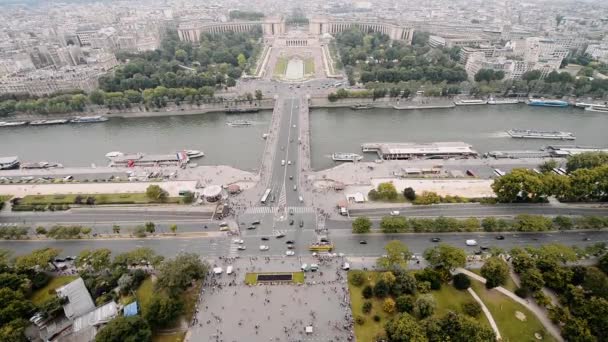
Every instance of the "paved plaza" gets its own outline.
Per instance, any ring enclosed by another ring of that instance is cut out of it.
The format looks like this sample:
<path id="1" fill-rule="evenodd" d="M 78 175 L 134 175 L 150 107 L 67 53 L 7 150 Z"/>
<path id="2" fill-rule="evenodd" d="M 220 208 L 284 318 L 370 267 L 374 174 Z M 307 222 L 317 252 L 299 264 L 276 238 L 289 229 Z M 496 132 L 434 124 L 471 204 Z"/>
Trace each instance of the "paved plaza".
<path id="1" fill-rule="evenodd" d="M 228 265 L 233 265 L 235 272 L 231 275 L 210 275 L 203 291 L 196 315 L 188 334 L 187 341 L 221 341 L 226 342 L 249 341 L 350 341 L 354 339 L 345 271 L 341 270 L 342 258 L 335 258 L 331 260 L 322 260 L 310 258 L 269 258 L 259 257 L 254 259 L 246 258 L 227 260 L 219 260 L 216 264 L 225 270 Z M 320 267 L 318 272 L 306 272 L 305 285 L 265 285 L 249 286 L 244 284 L 245 272 L 283 272 L 299 271 L 302 263 L 317 263 Z M 308 326 L 312 327 L 312 333 L 305 332 Z"/>

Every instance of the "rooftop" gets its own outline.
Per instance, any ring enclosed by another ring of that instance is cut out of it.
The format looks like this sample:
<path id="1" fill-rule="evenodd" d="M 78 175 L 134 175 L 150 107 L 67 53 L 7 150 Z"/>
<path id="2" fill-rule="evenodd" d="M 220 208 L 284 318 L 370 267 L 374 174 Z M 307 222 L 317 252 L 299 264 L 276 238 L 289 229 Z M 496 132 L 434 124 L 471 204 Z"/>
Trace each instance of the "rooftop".
<path id="1" fill-rule="evenodd" d="M 72 319 L 89 312 L 95 309 L 95 305 L 86 287 L 82 278 L 79 278 L 57 289 L 56 290 L 58 297 L 67 298 L 67 302 L 63 307 L 65 314 L 68 319 Z"/>

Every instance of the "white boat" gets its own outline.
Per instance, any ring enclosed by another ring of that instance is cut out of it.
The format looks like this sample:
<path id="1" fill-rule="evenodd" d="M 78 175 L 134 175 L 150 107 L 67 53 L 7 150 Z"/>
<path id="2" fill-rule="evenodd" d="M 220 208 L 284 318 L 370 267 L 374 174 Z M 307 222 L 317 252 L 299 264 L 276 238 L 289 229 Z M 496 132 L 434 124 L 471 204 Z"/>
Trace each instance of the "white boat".
<path id="1" fill-rule="evenodd" d="M 236 127 L 247 126 L 252 125 L 252 123 L 248 121 L 244 120 L 235 120 L 237 121 L 228 122 L 227 125 L 231 127 Z"/>
<path id="2" fill-rule="evenodd" d="M 363 156 L 353 153 L 335 153 L 333 154 L 332 155 L 332 160 L 337 161 L 352 161 L 350 162 L 358 161 L 364 158 L 363 157 Z"/>
<path id="3" fill-rule="evenodd" d="M 604 108 L 608 107 L 606 104 L 584 103 L 586 102 L 576 102 L 575 105 L 575 107 L 581 108 L 585 109 L 591 107 L 604 107 Z"/>
<path id="4" fill-rule="evenodd" d="M 600 105 L 591 105 L 593 106 L 585 107 L 586 112 L 587 111 L 608 113 L 608 107 Z"/>
<path id="5" fill-rule="evenodd" d="M 10 127 L 26 125 L 29 122 L 25 121 L 20 121 L 6 122 L 0 121 L 0 127 Z"/>
<path id="6" fill-rule="evenodd" d="M 500 99 L 490 98 L 487 102 L 487 104 L 493 105 L 508 104 L 518 104 L 520 100 L 516 99 Z"/>
<path id="7" fill-rule="evenodd" d="M 186 150 L 184 151 L 189 158 L 197 158 L 204 157 L 205 154 L 201 151 L 197 150 Z"/>
<path id="8" fill-rule="evenodd" d="M 567 140 L 575 140 L 576 138 L 573 133 L 569 132 L 555 131 L 539 131 L 531 130 L 511 129 L 506 132 L 513 138 L 528 139 L 544 139 Z"/>
<path id="9" fill-rule="evenodd" d="M 68 122 L 70 120 L 64 119 L 56 119 L 52 120 L 37 120 L 30 122 L 30 125 L 47 125 L 60 124 L 64 124 Z"/>
<path id="10" fill-rule="evenodd" d="M 114 151 L 106 153 L 105 157 L 108 158 L 114 158 L 125 155 L 123 153 L 119 151 Z"/>
<path id="11" fill-rule="evenodd" d="M 454 101 L 454 104 L 458 106 L 467 105 L 484 105 L 488 103 L 488 101 L 476 99 L 472 99 L 474 100 L 460 100 Z"/>
<path id="12" fill-rule="evenodd" d="M 103 116 L 89 116 L 87 117 L 77 117 L 71 120 L 70 121 L 70 122 L 75 123 L 89 123 L 104 122 L 108 120 L 109 119 Z"/>

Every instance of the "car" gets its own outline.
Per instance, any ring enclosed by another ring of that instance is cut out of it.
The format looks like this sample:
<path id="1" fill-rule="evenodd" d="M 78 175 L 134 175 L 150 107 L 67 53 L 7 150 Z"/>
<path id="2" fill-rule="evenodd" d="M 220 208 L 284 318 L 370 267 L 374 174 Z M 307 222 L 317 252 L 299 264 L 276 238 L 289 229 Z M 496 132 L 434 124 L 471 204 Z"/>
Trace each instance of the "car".
<path id="1" fill-rule="evenodd" d="M 466 240 L 465 243 L 468 246 L 475 246 L 477 245 L 477 241 L 473 239 L 468 239 L 470 240 Z"/>
<path id="2" fill-rule="evenodd" d="M 359 243 L 360 244 L 365 245 L 363 244 L 367 244 L 367 241 L 365 240 L 360 240 Z"/>
<path id="3" fill-rule="evenodd" d="M 477 250 L 473 253 L 476 255 L 481 255 L 482 253 L 482 251 L 481 250 Z"/>
<path id="4" fill-rule="evenodd" d="M 287 164 L 290 165 L 292 165 L 292 162 L 289 160 Z"/>
<path id="5" fill-rule="evenodd" d="M 220 223 L 219 226 L 222 227 L 227 227 L 228 226 L 227 222 L 224 221 Z"/>
<path id="6" fill-rule="evenodd" d="M 234 238 L 233 243 L 238 244 L 243 244 L 244 242 L 244 240 L 240 239 L 235 239 Z"/>
<path id="7" fill-rule="evenodd" d="M 350 270 L 350 264 L 348 262 L 344 262 L 342 266 L 341 265 L 341 269 L 346 271 Z"/>
<path id="8" fill-rule="evenodd" d="M 223 231 L 228 231 L 229 229 L 227 226 L 223 226 L 218 230 Z"/>
<path id="9" fill-rule="evenodd" d="M 585 241 L 591 241 L 591 238 L 587 237 L 586 237 L 582 240 Z"/>
<path id="10" fill-rule="evenodd" d="M 294 249 L 296 247 L 294 245 L 290 244 L 286 246 L 288 247 L 286 248 L 290 249 Z"/>
<path id="11" fill-rule="evenodd" d="M 295 128 L 296 128 L 296 125 L 294 123 L 292 127 Z"/>
<path id="12" fill-rule="evenodd" d="M 259 220 L 257 220 L 253 222 L 252 221 L 251 225 L 258 225 L 262 222 Z"/>
<path id="13" fill-rule="evenodd" d="M 289 215 L 293 215 L 294 213 L 294 211 L 292 207 L 289 211 Z"/>
<path id="14" fill-rule="evenodd" d="M 441 240 L 441 239 L 437 237 L 434 237 L 430 240 L 433 242 L 440 242 Z"/>
<path id="15" fill-rule="evenodd" d="M 277 234 L 275 237 L 278 239 L 285 237 L 285 234 L 281 233 Z"/>
<path id="16" fill-rule="evenodd" d="M 243 245 L 239 245 L 237 248 L 237 250 L 242 250 L 240 251 L 246 250 L 246 247 Z"/>
<path id="17" fill-rule="evenodd" d="M 248 225 L 247 230 L 252 230 L 256 229 L 256 226 L 255 226 L 251 225 L 253 226 L 249 226 Z"/>
<path id="18" fill-rule="evenodd" d="M 286 244 L 293 244 L 296 243 L 292 240 L 288 240 L 287 239 Z"/>
<path id="19" fill-rule="evenodd" d="M 294 220 L 292 219 L 290 219 L 289 224 L 289 225 L 293 225 L 294 224 Z"/>
<path id="20" fill-rule="evenodd" d="M 480 248 L 480 250 L 488 250 L 489 248 L 489 247 L 485 245 L 481 245 Z"/>
<path id="21" fill-rule="evenodd" d="M 284 166 L 285 164 L 285 160 L 281 160 L 281 165 Z"/>
<path id="22" fill-rule="evenodd" d="M 289 178 L 291 180 L 293 180 L 293 175 L 290 175 Z"/>
<path id="23" fill-rule="evenodd" d="M 297 191 L 297 185 L 294 185 L 293 188 L 294 191 Z"/>
<path id="24" fill-rule="evenodd" d="M 506 238 L 502 235 L 499 235 L 495 237 L 497 240 L 503 240 Z"/>
<path id="25" fill-rule="evenodd" d="M 267 237 L 262 237 L 261 240 L 263 241 L 267 241 L 270 239 Z"/>
<path id="26" fill-rule="evenodd" d="M 269 246 L 264 245 L 260 245 L 259 247 L 260 251 L 267 251 L 269 250 Z"/>
<path id="27" fill-rule="evenodd" d="M 305 221 L 301 220 L 299 222 L 299 226 L 301 229 L 304 225 L 304 222 Z"/>
<path id="28" fill-rule="evenodd" d="M 292 250 L 287 250 L 285 254 L 287 255 L 285 256 L 294 256 L 295 254 L 296 253 Z"/>
<path id="29" fill-rule="evenodd" d="M 390 212 L 390 216 L 399 216 L 400 212 L 401 211 L 396 210 L 394 210 Z"/>

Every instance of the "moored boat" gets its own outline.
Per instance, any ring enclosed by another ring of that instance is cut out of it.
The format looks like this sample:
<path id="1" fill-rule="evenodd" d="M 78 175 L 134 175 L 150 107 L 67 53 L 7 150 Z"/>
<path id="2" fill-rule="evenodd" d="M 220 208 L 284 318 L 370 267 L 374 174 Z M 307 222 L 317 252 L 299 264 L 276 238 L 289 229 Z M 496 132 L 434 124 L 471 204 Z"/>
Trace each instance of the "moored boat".
<path id="1" fill-rule="evenodd" d="M 491 105 L 510 104 L 518 104 L 520 100 L 516 99 L 500 99 L 490 98 L 487 103 Z"/>
<path id="2" fill-rule="evenodd" d="M 363 156 L 353 153 L 333 153 L 332 156 L 332 160 L 337 161 L 353 161 L 351 162 L 358 161 L 364 158 L 363 157 Z"/>
<path id="3" fill-rule="evenodd" d="M 54 119 L 52 120 L 39 120 L 31 121 L 30 124 L 35 126 L 38 125 L 45 125 L 64 124 L 66 123 L 70 120 L 64 119 Z"/>
<path id="4" fill-rule="evenodd" d="M 235 120 L 237 121 L 232 121 L 227 123 L 228 126 L 233 127 L 249 126 L 253 124 L 252 123 L 248 121 L 244 120 Z"/>
<path id="5" fill-rule="evenodd" d="M 356 104 L 351 106 L 350 105 L 350 109 L 355 110 L 361 110 L 370 109 L 374 108 L 374 106 L 370 104 Z"/>
<path id="6" fill-rule="evenodd" d="M 28 122 L 26 121 L 16 121 L 8 122 L 0 121 L 0 127 L 9 127 L 20 126 L 28 124 Z"/>
<path id="7" fill-rule="evenodd" d="M 108 158 L 114 158 L 125 155 L 123 153 L 119 151 L 114 151 L 106 153 L 105 157 Z"/>
<path id="8" fill-rule="evenodd" d="M 108 120 L 109 119 L 103 116 L 88 116 L 86 117 L 76 117 L 70 120 L 71 123 L 91 123 L 104 122 Z"/>
<path id="9" fill-rule="evenodd" d="M 4 170 L 15 169 L 19 168 L 20 164 L 19 158 L 16 156 L 10 156 L 8 157 L 0 157 L 0 170 Z"/>
<path id="10" fill-rule="evenodd" d="M 454 104 L 458 106 L 469 105 L 484 105 L 488 103 L 488 101 L 477 99 L 474 99 L 470 100 L 458 100 L 454 101 Z"/>
<path id="11" fill-rule="evenodd" d="M 229 108 L 224 111 L 228 114 L 248 113 L 256 113 L 260 111 L 260 109 L 256 108 Z"/>
<path id="12" fill-rule="evenodd" d="M 590 106 L 585 108 L 586 111 L 608 113 L 608 107 L 601 105 L 592 105 Z"/>
<path id="13" fill-rule="evenodd" d="M 526 103 L 531 106 L 553 107 L 568 107 L 569 103 L 565 101 L 557 100 L 532 99 L 531 99 Z"/>
<path id="14" fill-rule="evenodd" d="M 203 152 L 199 150 L 186 150 L 184 151 L 189 158 L 198 158 L 203 157 L 205 156 L 204 152 Z"/>

